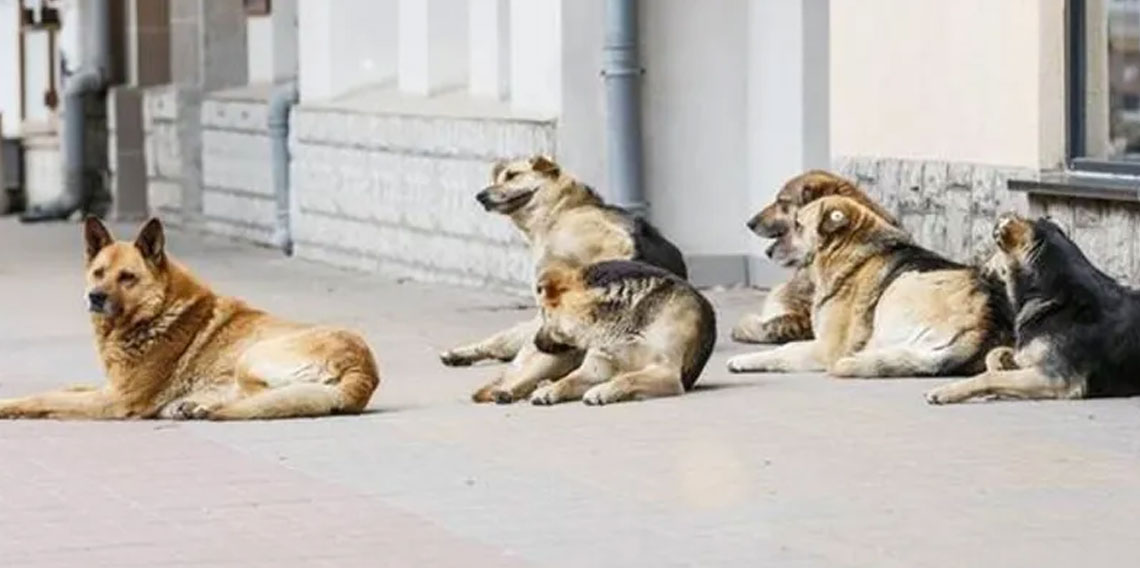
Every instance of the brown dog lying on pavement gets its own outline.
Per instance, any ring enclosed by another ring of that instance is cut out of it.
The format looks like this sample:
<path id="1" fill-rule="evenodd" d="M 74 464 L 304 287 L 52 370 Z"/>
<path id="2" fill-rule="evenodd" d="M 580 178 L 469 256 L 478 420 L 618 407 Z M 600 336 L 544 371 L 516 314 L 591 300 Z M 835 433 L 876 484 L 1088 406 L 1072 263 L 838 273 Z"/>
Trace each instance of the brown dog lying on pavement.
<path id="1" fill-rule="evenodd" d="M 1011 341 L 1012 323 L 1010 308 L 998 281 L 976 269 L 955 263 L 913 244 L 908 235 L 853 199 L 833 196 L 817 200 L 798 211 L 787 245 L 791 256 L 799 258 L 811 277 L 815 291 L 813 305 L 813 340 L 789 343 L 768 351 L 732 357 L 727 364 L 731 372 L 790 372 L 825 371 L 840 377 L 890 377 L 958 375 L 980 371 L 986 352 Z"/>
<path id="2" fill-rule="evenodd" d="M 0 401 L 0 418 L 117 419 L 140 418 L 209 419 L 223 420 L 284 418 L 362 412 L 379 383 L 376 363 L 364 339 L 348 330 L 291 323 L 251 308 L 237 299 L 217 295 L 165 252 L 163 227 L 156 218 L 147 222 L 134 242 L 115 242 L 106 227 L 93 217 L 85 224 L 87 297 L 98 351 L 107 374 L 107 384 L 96 389 L 67 389 Z"/>
<path id="3" fill-rule="evenodd" d="M 989 265 L 1001 277 L 1016 314 L 1016 346 L 996 348 L 987 355 L 985 372 L 975 377 L 950 383 L 926 393 L 927 401 L 933 404 L 956 403 L 979 397 L 1031 399 L 1070 399 L 1090 397 L 1116 397 L 1140 395 L 1140 293 L 1121 285 L 1095 267 L 1057 225 L 1045 218 L 1031 221 L 1010 213 L 999 218 L 993 233 L 998 248 Z"/>
<path id="4" fill-rule="evenodd" d="M 761 237 L 776 240 L 766 251 L 767 256 L 783 267 L 794 268 L 798 259 L 789 254 L 788 241 L 796 214 L 804 206 L 823 197 L 835 195 L 853 199 L 892 225 L 899 227 L 898 221 L 852 183 L 841 177 L 822 170 L 811 170 L 789 180 L 778 193 L 774 202 L 763 209 L 748 222 L 748 228 Z M 806 268 L 796 268 L 790 280 L 772 289 L 765 299 L 760 313 L 746 314 L 732 330 L 732 340 L 747 343 L 775 344 L 812 339 L 811 311 L 813 287 Z"/>

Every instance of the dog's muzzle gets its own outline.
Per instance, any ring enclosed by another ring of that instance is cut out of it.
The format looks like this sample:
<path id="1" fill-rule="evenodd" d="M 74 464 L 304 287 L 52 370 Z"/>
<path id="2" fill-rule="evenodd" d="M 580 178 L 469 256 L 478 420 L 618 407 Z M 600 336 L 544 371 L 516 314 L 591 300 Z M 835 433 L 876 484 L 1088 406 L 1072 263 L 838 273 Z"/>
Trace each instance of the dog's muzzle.
<path id="1" fill-rule="evenodd" d="M 476 194 L 476 200 L 483 206 L 486 211 L 490 211 L 495 205 L 489 189 L 484 189 Z"/>
<path id="2" fill-rule="evenodd" d="M 108 305 L 108 295 L 103 292 L 96 291 L 88 294 L 87 297 L 88 308 L 91 313 L 106 313 Z"/>

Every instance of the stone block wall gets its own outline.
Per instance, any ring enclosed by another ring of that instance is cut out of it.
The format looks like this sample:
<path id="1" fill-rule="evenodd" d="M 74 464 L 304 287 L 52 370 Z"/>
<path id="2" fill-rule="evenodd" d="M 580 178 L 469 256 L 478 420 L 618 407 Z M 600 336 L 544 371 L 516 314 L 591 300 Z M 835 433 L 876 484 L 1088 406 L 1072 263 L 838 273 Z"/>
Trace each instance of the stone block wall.
<path id="1" fill-rule="evenodd" d="M 833 166 L 836 172 L 854 181 L 897 217 L 919 244 L 962 262 L 976 262 L 992 253 L 992 225 L 998 214 L 1011 210 L 1024 213 L 1029 209 L 1025 195 L 1008 190 L 1007 181 L 1012 178 L 1033 179 L 1037 174 L 1036 170 L 997 167 L 988 165 L 863 157 L 843 157 L 836 160 Z"/>
<path id="2" fill-rule="evenodd" d="M 1140 285 L 1140 240 L 1137 235 L 1140 225 L 1140 204 L 1131 202 L 1038 195 L 1034 195 L 1030 197 L 1030 213 L 1036 216 L 1048 215 L 1061 225 L 1070 237 L 1083 251 L 1089 259 L 1108 275 L 1132 285 Z"/>
<path id="3" fill-rule="evenodd" d="M 291 132 L 291 179 L 293 195 L 293 237 L 297 256 L 403 278 L 522 291 L 528 291 L 533 275 L 532 261 L 519 234 L 506 218 L 484 212 L 473 196 L 488 183 L 491 163 L 500 157 L 529 155 L 538 152 L 554 154 L 554 123 L 506 118 L 490 119 L 379 113 L 299 106 L 293 110 Z"/>
<path id="4" fill-rule="evenodd" d="M 263 244 L 271 244 L 276 220 L 270 142 L 268 130 L 268 106 L 269 90 L 265 89 L 210 93 L 203 101 L 201 110 L 202 192 L 202 227 L 209 232 Z"/>
<path id="5" fill-rule="evenodd" d="M 183 224 L 184 218 L 182 206 L 182 157 L 178 123 L 178 87 L 167 85 L 145 89 L 143 96 L 143 130 L 146 167 L 147 201 L 151 214 L 160 216 L 166 223 L 177 226 Z"/>

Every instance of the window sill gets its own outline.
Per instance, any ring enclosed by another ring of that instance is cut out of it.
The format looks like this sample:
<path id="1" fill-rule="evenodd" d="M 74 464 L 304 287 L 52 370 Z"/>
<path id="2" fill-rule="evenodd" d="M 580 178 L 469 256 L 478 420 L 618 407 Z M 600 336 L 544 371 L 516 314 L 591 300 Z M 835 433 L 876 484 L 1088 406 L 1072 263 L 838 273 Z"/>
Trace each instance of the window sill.
<path id="1" fill-rule="evenodd" d="M 1120 201 L 1140 202 L 1140 176 L 1115 175 L 1070 171 L 1061 171 L 1043 172 L 1038 179 L 1009 179 L 1007 184 L 1008 189 L 1033 194 Z"/>

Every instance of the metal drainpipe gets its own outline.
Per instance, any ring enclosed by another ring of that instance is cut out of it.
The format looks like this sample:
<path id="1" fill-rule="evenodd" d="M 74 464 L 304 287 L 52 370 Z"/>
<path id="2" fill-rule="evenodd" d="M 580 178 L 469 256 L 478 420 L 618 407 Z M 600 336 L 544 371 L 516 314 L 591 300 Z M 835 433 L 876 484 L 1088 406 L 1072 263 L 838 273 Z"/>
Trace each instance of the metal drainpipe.
<path id="1" fill-rule="evenodd" d="M 273 242 L 287 255 L 292 255 L 293 248 L 291 224 L 291 213 L 290 158 L 288 144 L 290 110 L 298 101 L 298 89 L 296 81 L 292 81 L 275 89 L 269 103 L 268 116 L 268 129 L 270 138 L 272 177 L 276 202 L 276 224 Z"/>
<path id="2" fill-rule="evenodd" d="M 643 150 L 641 126 L 640 80 L 644 71 L 640 66 L 638 48 L 638 19 L 637 0 L 605 0 L 605 33 L 602 74 L 605 86 L 607 158 L 608 179 L 616 204 L 642 216 L 648 214 L 648 205 L 645 199 L 643 175 Z"/>
<path id="3" fill-rule="evenodd" d="M 90 192 L 85 182 L 86 127 L 85 100 L 88 95 L 100 92 L 107 86 L 110 37 L 108 0 L 86 0 L 87 15 L 81 18 L 80 24 L 89 26 L 89 30 L 84 63 L 78 71 L 69 77 L 63 93 L 63 123 L 61 146 L 64 180 L 63 194 L 53 203 L 32 209 L 20 217 L 25 222 L 64 220 L 86 204 Z"/>

